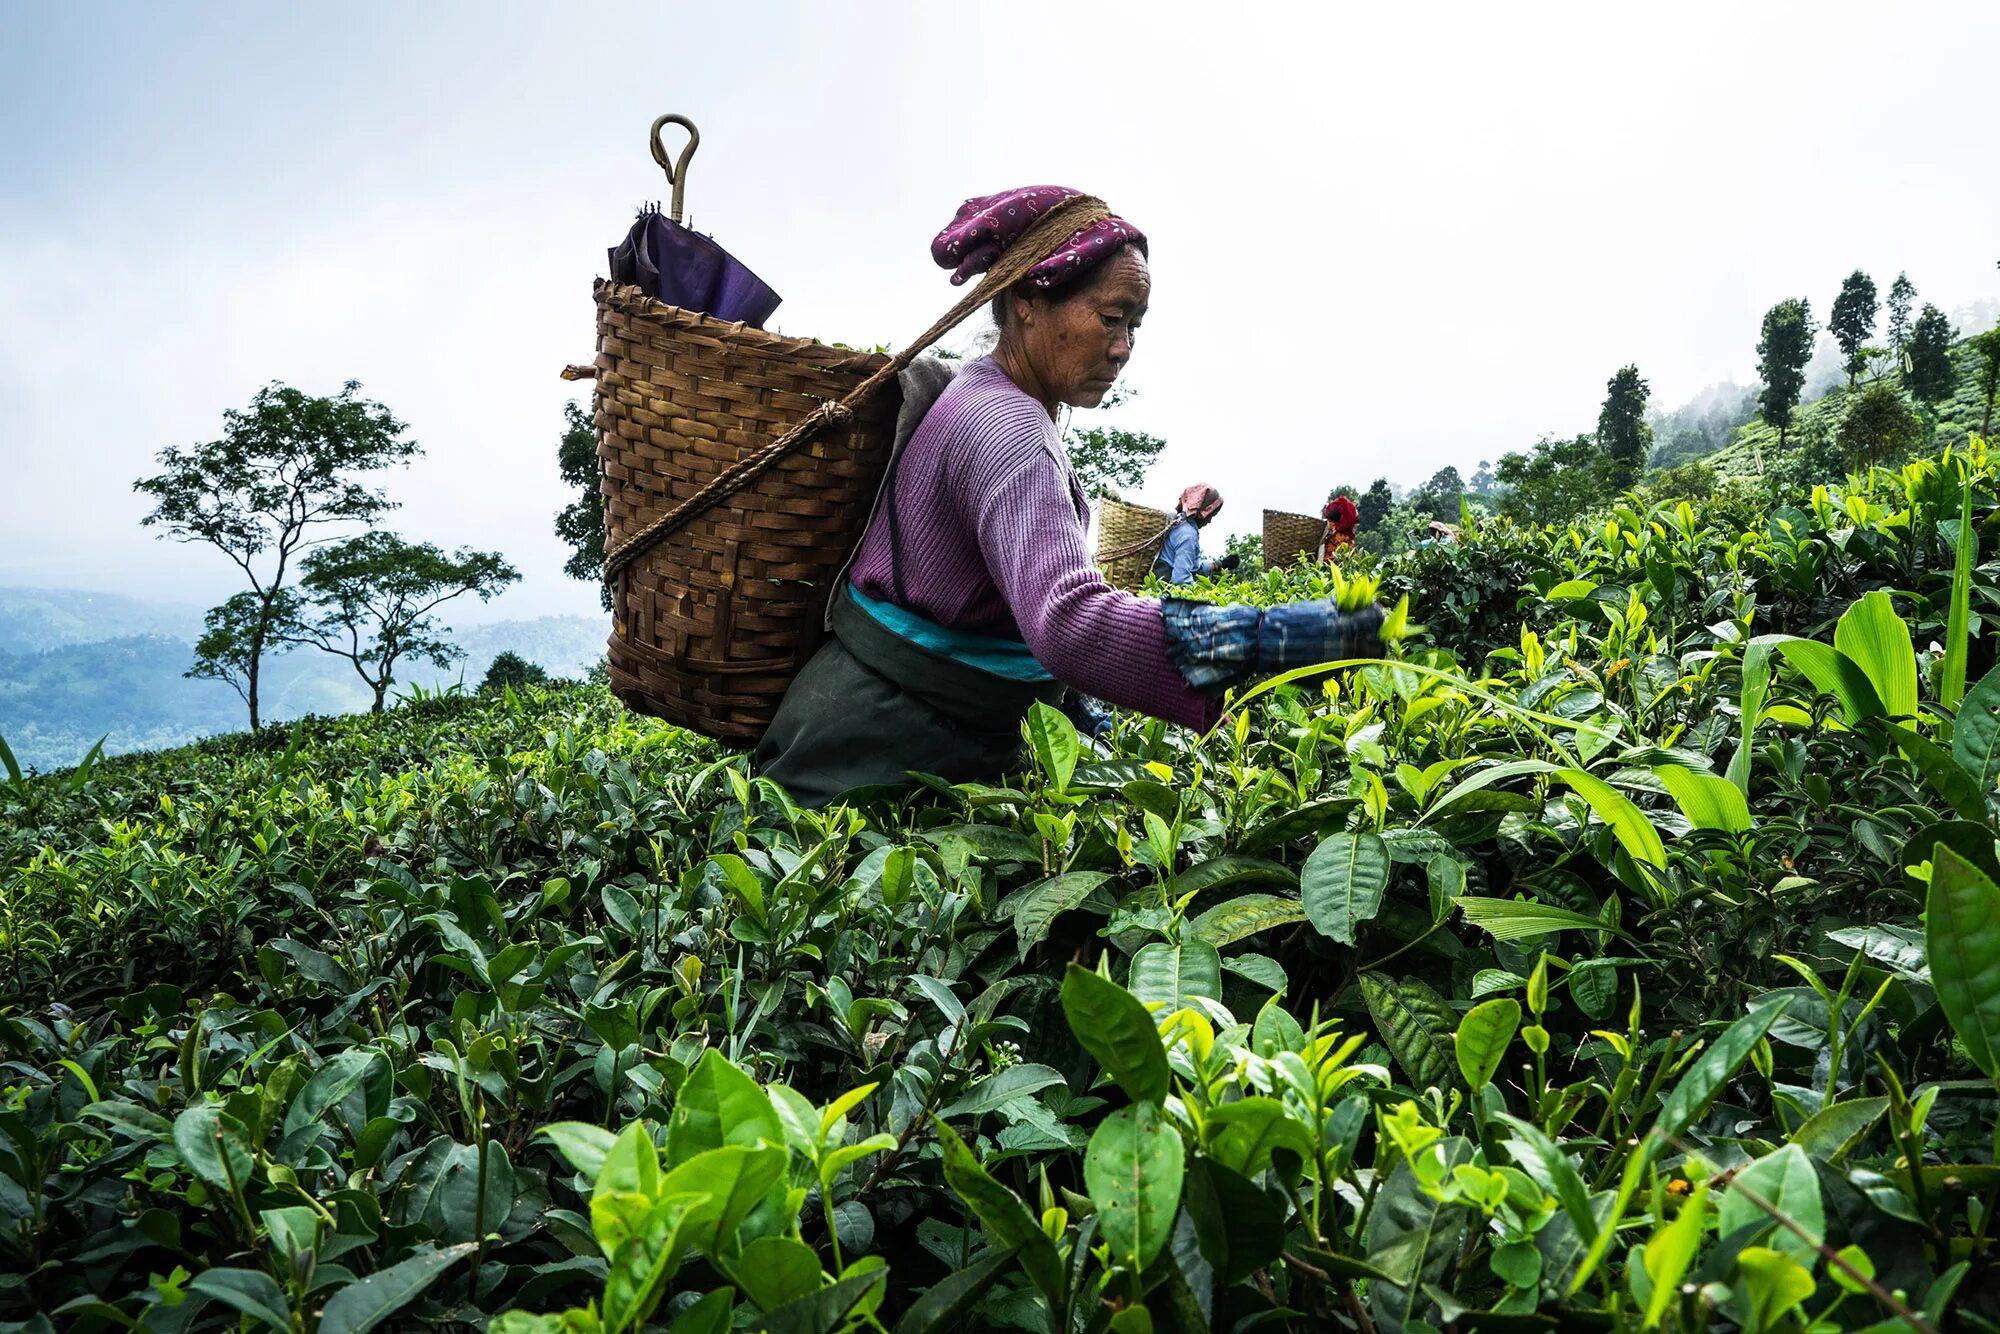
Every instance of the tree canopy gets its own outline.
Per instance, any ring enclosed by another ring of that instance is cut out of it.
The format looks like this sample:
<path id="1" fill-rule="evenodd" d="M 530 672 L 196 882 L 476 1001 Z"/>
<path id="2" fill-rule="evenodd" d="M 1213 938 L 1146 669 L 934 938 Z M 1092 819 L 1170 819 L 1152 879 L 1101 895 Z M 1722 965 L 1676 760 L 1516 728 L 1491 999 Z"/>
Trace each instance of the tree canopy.
<path id="1" fill-rule="evenodd" d="M 1612 484 L 1621 489 L 1634 485 L 1642 472 L 1651 447 L 1652 432 L 1644 417 L 1651 389 L 1634 364 L 1619 369 L 1607 383 L 1607 395 L 1602 405 L 1597 430 L 1599 444 L 1606 453 Z"/>
<path id="2" fill-rule="evenodd" d="M 1807 299 L 1787 299 L 1772 307 L 1765 316 L 1758 348 L 1759 360 L 1758 369 L 1765 386 L 1758 399 L 1766 421 L 1779 429 L 1782 446 L 1803 388 L 1805 367 L 1810 358 L 1816 332 Z"/>
<path id="3" fill-rule="evenodd" d="M 1864 271 L 1857 269 L 1844 281 L 1831 309 L 1828 328 L 1841 349 L 1851 388 L 1866 365 L 1866 342 L 1872 337 L 1878 314 L 1877 290 L 1874 282 Z"/>

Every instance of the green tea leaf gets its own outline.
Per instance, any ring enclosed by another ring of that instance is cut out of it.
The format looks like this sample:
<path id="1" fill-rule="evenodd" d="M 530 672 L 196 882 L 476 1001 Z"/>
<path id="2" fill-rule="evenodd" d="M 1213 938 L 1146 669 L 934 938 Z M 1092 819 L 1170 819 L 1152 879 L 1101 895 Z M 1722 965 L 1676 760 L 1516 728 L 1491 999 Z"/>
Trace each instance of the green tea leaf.
<path id="1" fill-rule="evenodd" d="M 1023 724 L 1024 732 L 1039 765 L 1057 791 L 1066 791 L 1075 772 L 1081 749 L 1077 731 L 1070 719 L 1059 710 L 1041 701 L 1036 701 L 1030 708 Z"/>
<path id="2" fill-rule="evenodd" d="M 1139 1103 L 1110 1114 L 1093 1133 L 1085 1154 L 1084 1177 L 1104 1241 L 1110 1245 L 1114 1258 L 1137 1273 L 1145 1270 L 1166 1244 L 1180 1200 L 1184 1176 L 1184 1144 L 1162 1109 L 1151 1103 Z"/>
<path id="3" fill-rule="evenodd" d="M 1166 1096 L 1170 1082 L 1170 1069 L 1154 1018 L 1130 991 L 1073 962 L 1067 967 L 1060 997 L 1072 1034 L 1134 1102 L 1158 1102 Z"/>
<path id="4" fill-rule="evenodd" d="M 1391 858 L 1386 844 L 1375 833 L 1342 833 L 1327 836 L 1307 859 L 1301 873 L 1301 896 L 1306 916 L 1322 935 L 1352 946 L 1357 928 L 1377 916 L 1389 881 Z"/>
<path id="5" fill-rule="evenodd" d="M 974 1264 L 950 1274 L 927 1290 L 905 1313 L 894 1328 L 894 1334 L 944 1334 L 964 1327 L 968 1316 L 997 1279 L 1015 1261 L 1016 1251 L 999 1247 Z"/>
<path id="6" fill-rule="evenodd" d="M 940 1120 L 934 1122 L 942 1151 L 945 1179 L 1002 1246 L 1019 1254 L 1024 1269 L 1054 1310 L 1064 1306 L 1066 1283 L 1062 1264 L 1053 1244 L 1021 1199 L 987 1173 L 961 1138 Z"/>
<path id="7" fill-rule="evenodd" d="M 1453 901 L 1463 911 L 1467 923 L 1485 930 L 1497 940 L 1516 940 L 1544 936 L 1558 930 L 1577 929 L 1607 932 L 1631 940 L 1628 933 L 1599 919 L 1549 905 L 1523 900 L 1506 900 L 1460 896 Z"/>
<path id="8" fill-rule="evenodd" d="M 364 1334 L 395 1314 L 424 1293 L 447 1268 L 476 1248 L 470 1242 L 434 1250 L 423 1250 L 398 1263 L 340 1289 L 324 1304 L 317 1334 Z"/>
<path id="9" fill-rule="evenodd" d="M 226 1194 L 232 1189 L 247 1189 L 251 1184 L 254 1156 L 247 1128 L 234 1118 L 226 1114 L 219 1103 L 199 1102 L 185 1109 L 175 1120 L 173 1130 L 175 1148 L 186 1165 L 204 1180 Z"/>
<path id="10" fill-rule="evenodd" d="M 1824 1238 L 1825 1218 L 1819 1183 L 1810 1158 L 1797 1143 L 1788 1144 L 1739 1170 L 1722 1196 L 1718 1226 L 1719 1233 L 1725 1236 L 1743 1227 L 1766 1221 L 1772 1216 L 1750 1201 L 1753 1194 L 1804 1229 L 1816 1242 Z M 1816 1247 L 1780 1224 L 1770 1236 L 1769 1245 L 1810 1265 L 1816 1254 Z"/>
<path id="11" fill-rule="evenodd" d="M 1518 1000 L 1508 997 L 1490 1000 L 1476 1006 L 1460 1020 L 1454 1040 L 1455 1059 L 1469 1089 L 1477 1091 L 1491 1082 L 1517 1032 L 1521 1015 L 1521 1006 Z"/>
<path id="12" fill-rule="evenodd" d="M 296 1328 L 285 1294 L 271 1277 L 263 1272 L 238 1268 L 215 1268 L 203 1272 L 188 1283 L 188 1290 L 205 1294 L 238 1311 L 265 1322 L 278 1331 Z"/>
<path id="13" fill-rule="evenodd" d="M 1168 886 L 1168 897 L 1176 901 L 1227 885 L 1249 882 L 1296 886 L 1299 877 L 1291 869 L 1279 863 L 1252 856 L 1229 854 L 1197 863 L 1174 876 Z"/>
<path id="14" fill-rule="evenodd" d="M 1743 792 L 1724 779 L 1677 765 L 1661 765 L 1652 770 L 1660 778 L 1683 813 L 1696 828 L 1736 833 L 1748 832 L 1751 827 L 1751 818 Z"/>
<path id="15" fill-rule="evenodd" d="M 2000 1075 L 2000 887 L 1982 871 L 1947 847 L 1938 845 L 1926 902 L 1925 933 L 1929 964 L 1940 1007 L 1977 1067 L 1990 1078 Z"/>
<path id="16" fill-rule="evenodd" d="M 1248 1096 L 1212 1109 L 1202 1127 L 1204 1152 L 1211 1161 L 1244 1177 L 1254 1179 L 1270 1168 L 1273 1151 L 1282 1147 L 1309 1161 L 1315 1151 L 1314 1138 L 1278 1099 L 1264 1096 Z"/>
<path id="17" fill-rule="evenodd" d="M 1679 1213 L 1671 1222 L 1659 1227 L 1643 1248 L 1643 1263 L 1652 1286 L 1646 1312 L 1646 1326 L 1650 1328 L 1658 1325 L 1680 1294 L 1681 1283 L 1692 1264 L 1702 1239 L 1709 1186 L 1703 1182 L 1682 1202 Z"/>
<path id="18" fill-rule="evenodd" d="M 1834 647 L 1861 668 L 1885 711 L 1892 718 L 1914 717 L 1918 709 L 1918 684 L 1913 642 L 1908 622 L 1896 612 L 1890 593 L 1879 589 L 1868 592 L 1851 605 L 1836 624 Z"/>
<path id="19" fill-rule="evenodd" d="M 1212 907 L 1187 923 L 1183 937 L 1198 939 L 1220 948 L 1236 943 L 1262 931 L 1306 921 L 1304 904 L 1299 899 L 1269 894 L 1243 894 Z"/>
<path id="20" fill-rule="evenodd" d="M 1450 1035 L 1456 1019 L 1449 1006 L 1428 985 L 1417 979 L 1391 979 L 1367 971 L 1359 975 L 1360 988 L 1377 1032 L 1415 1089 L 1447 1086 L 1455 1062 Z"/>
<path id="21" fill-rule="evenodd" d="M 1971 687 L 1964 697 L 1955 719 L 1952 738 L 1952 754 L 1962 768 L 1976 780 L 1982 793 L 1990 796 L 2000 782 L 2000 666 L 1996 666 Z"/>
<path id="22" fill-rule="evenodd" d="M 670 1166 L 702 1152 L 729 1144 L 752 1146 L 762 1142 L 784 1144 L 783 1126 L 762 1087 L 715 1049 L 706 1051 L 682 1084 L 668 1124 L 666 1160 Z"/>
<path id="23" fill-rule="evenodd" d="M 1195 937 L 1180 944 L 1154 942 L 1143 947 L 1131 960 L 1128 988 L 1142 1004 L 1159 1003 L 1168 1014 L 1186 1007 L 1189 997 L 1196 996 L 1219 1001 L 1221 997 L 1221 959 L 1215 946 Z"/>
<path id="24" fill-rule="evenodd" d="M 964 1116 L 977 1116 L 991 1112 L 1018 1098 L 1028 1097 L 1046 1088 L 1066 1082 L 1063 1075 L 1045 1064 L 1023 1063 L 1002 1069 L 974 1081 L 958 1099 L 937 1113 L 940 1118 L 948 1119 Z"/>
<path id="25" fill-rule="evenodd" d="M 1013 922 L 1019 945 L 1019 958 L 1025 959 L 1029 951 L 1045 937 L 1057 917 L 1080 906 L 1100 887 L 1113 877 L 1104 872 L 1086 871 L 1067 873 L 1039 881 L 1022 890 L 1015 901 Z"/>
<path id="26" fill-rule="evenodd" d="M 1886 1112 L 1890 1101 L 1885 1096 L 1852 1099 L 1828 1105 L 1808 1118 L 1792 1136 L 1792 1142 L 1812 1158 L 1837 1165 L 1850 1149 Z"/>
<path id="27" fill-rule="evenodd" d="M 1658 1136 L 1679 1136 L 1718 1094 L 1789 1005 L 1785 999 L 1759 1008 L 1738 1019 L 1689 1067 L 1664 1102 L 1654 1127 Z M 1658 1138 L 1649 1140 L 1647 1153 L 1657 1153 Z"/>

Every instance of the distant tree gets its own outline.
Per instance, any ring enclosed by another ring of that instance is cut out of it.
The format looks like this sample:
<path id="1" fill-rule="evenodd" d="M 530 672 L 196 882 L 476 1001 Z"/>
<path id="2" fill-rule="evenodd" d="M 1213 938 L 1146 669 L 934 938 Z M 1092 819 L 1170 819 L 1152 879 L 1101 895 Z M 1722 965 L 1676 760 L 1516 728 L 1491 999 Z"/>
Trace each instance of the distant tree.
<path id="1" fill-rule="evenodd" d="M 549 679 L 548 673 L 540 666 L 511 651 L 503 651 L 493 659 L 479 687 L 480 693 L 496 693 L 507 687 L 518 689 L 526 686 L 545 684 Z"/>
<path id="2" fill-rule="evenodd" d="M 1947 317 L 1933 305 L 1926 303 L 1912 326 L 1906 347 L 1907 361 L 1905 380 L 1911 395 L 1924 404 L 1934 404 L 1950 396 L 1956 388 L 1957 374 L 1950 357 L 1950 346 L 1955 334 Z"/>
<path id="3" fill-rule="evenodd" d="M 1261 573 L 1263 566 L 1263 541 L 1261 533 L 1238 533 L 1230 535 L 1225 541 L 1223 553 L 1227 556 L 1237 556 L 1239 563 L 1234 573 L 1240 578 L 1248 578 Z"/>
<path id="4" fill-rule="evenodd" d="M 1900 359 L 1906 344 L 1910 321 L 1910 314 L 1917 290 L 1905 274 L 1900 272 L 1890 291 L 1888 302 L 1888 314 L 1887 335 L 1892 352 Z"/>
<path id="5" fill-rule="evenodd" d="M 1778 428 L 1782 449 L 1804 382 L 1804 371 L 1812 352 L 1815 331 L 1808 300 L 1788 299 L 1772 307 L 1765 315 L 1759 345 L 1759 374 L 1766 386 L 1758 398 L 1766 422 Z"/>
<path id="6" fill-rule="evenodd" d="M 187 448 L 168 447 L 155 456 L 163 471 L 133 484 L 156 503 L 142 524 L 161 527 L 175 541 L 213 544 L 239 568 L 251 587 L 210 611 L 188 676 L 228 681 L 245 700 L 253 732 L 261 726 L 259 683 L 265 649 L 293 609 L 285 596 L 294 556 L 336 535 L 312 536 L 313 530 L 343 523 L 369 524 L 395 506 L 379 492 L 363 486 L 355 476 L 407 461 L 421 451 L 386 407 L 358 397 L 359 382 L 348 381 L 336 397 L 316 397 L 277 382 L 258 390 L 247 408 L 226 410 L 223 437 Z"/>
<path id="7" fill-rule="evenodd" d="M 1902 396 L 1889 382 L 1876 382 L 1854 397 L 1847 413 L 1835 435 L 1847 468 L 1858 469 L 1895 458 L 1913 449 L 1922 442 L 1925 433 L 1922 423 L 1903 401 Z"/>
<path id="8" fill-rule="evenodd" d="M 1571 439 L 1543 438 L 1530 453 L 1509 453 L 1501 458 L 1495 472 L 1501 488 L 1500 511 L 1531 523 L 1553 523 L 1571 520 L 1608 501 L 1618 491 L 1609 458 L 1592 435 L 1580 435 Z"/>
<path id="9" fill-rule="evenodd" d="M 1842 351 L 1851 389 L 1868 363 L 1864 351 L 1868 339 L 1872 337 L 1878 314 L 1877 290 L 1874 282 L 1865 272 L 1857 269 L 1844 282 L 1831 308 L 1828 328 Z"/>
<path id="10" fill-rule="evenodd" d="M 1448 465 L 1437 472 L 1410 498 L 1418 510 L 1437 520 L 1454 523 L 1458 521 L 1465 487 L 1458 469 Z"/>
<path id="11" fill-rule="evenodd" d="M 1597 431 L 1599 444 L 1607 456 L 1612 484 L 1619 489 L 1629 488 L 1637 482 L 1651 449 L 1652 430 L 1644 418 L 1651 387 L 1640 376 L 1636 365 L 1628 365 L 1618 370 L 1607 384 L 1607 396 L 1601 408 Z"/>
<path id="12" fill-rule="evenodd" d="M 1499 483 L 1489 460 L 1481 460 L 1467 487 L 1469 493 L 1480 498 L 1489 498 L 1493 496 Z"/>
<path id="13" fill-rule="evenodd" d="M 564 406 L 565 430 L 558 444 L 558 466 L 562 481 L 579 492 L 556 516 L 555 532 L 572 550 L 562 569 L 569 577 L 597 584 L 602 607 L 608 611 L 612 605 L 612 590 L 603 580 L 605 522 L 595 429 L 588 414 L 573 399 Z"/>
<path id="14" fill-rule="evenodd" d="M 381 713 L 399 660 L 427 660 L 442 668 L 464 655 L 430 614 L 441 604 L 468 593 L 486 601 L 521 577 L 499 553 L 462 549 L 451 556 L 431 544 L 412 544 L 389 532 L 373 531 L 314 552 L 305 558 L 300 585 L 311 601 L 281 631 L 286 641 L 314 647 L 348 661 L 373 693 L 372 712 Z"/>
<path id="15" fill-rule="evenodd" d="M 1387 518 L 1395 503 L 1392 490 L 1386 478 L 1377 478 L 1357 502 L 1358 520 L 1358 532 L 1365 533 L 1374 530 Z"/>
<path id="16" fill-rule="evenodd" d="M 1983 401 L 1984 408 L 1980 433 L 1983 438 L 1991 439 L 1991 430 L 1996 394 L 2000 394 L 2000 325 L 1967 339 L 1970 349 L 1985 360 L 1977 381 L 1978 389 Z"/>
<path id="17" fill-rule="evenodd" d="M 1151 434 L 1112 427 L 1077 427 L 1073 420 L 1062 432 L 1062 443 L 1076 477 L 1089 496 L 1098 497 L 1120 488 L 1142 487 L 1149 471 L 1167 442 Z M 1116 385 L 1100 405 L 1100 409 L 1118 408 L 1136 396 L 1134 391 Z"/>

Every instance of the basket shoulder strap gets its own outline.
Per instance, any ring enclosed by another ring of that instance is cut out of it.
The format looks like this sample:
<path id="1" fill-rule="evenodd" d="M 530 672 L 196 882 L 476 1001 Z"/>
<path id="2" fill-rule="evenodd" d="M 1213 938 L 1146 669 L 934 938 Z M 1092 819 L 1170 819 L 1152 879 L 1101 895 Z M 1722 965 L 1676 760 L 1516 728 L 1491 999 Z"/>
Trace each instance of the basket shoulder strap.
<path id="1" fill-rule="evenodd" d="M 1112 215 L 1102 200 L 1081 194 L 1064 201 L 1045 213 L 947 313 L 839 400 L 824 402 L 775 440 L 731 466 L 696 493 L 607 551 L 603 578 L 608 583 L 648 549 L 755 480 L 829 422 L 846 422 L 867 399 L 959 323 L 1025 276 L 1030 269 L 1058 251 L 1074 233 Z"/>

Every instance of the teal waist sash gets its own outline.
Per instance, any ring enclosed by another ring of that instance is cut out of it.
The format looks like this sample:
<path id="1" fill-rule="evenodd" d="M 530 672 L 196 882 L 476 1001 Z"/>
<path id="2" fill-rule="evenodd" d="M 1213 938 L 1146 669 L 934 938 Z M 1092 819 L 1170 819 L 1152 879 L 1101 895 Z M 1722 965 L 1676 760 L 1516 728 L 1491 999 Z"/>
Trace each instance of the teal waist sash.
<path id="1" fill-rule="evenodd" d="M 845 591 L 854 603 L 890 632 L 950 659 L 1006 680 L 1026 682 L 1046 682 L 1054 679 L 1021 641 L 951 629 L 937 624 L 899 605 L 868 597 L 850 584 Z"/>

